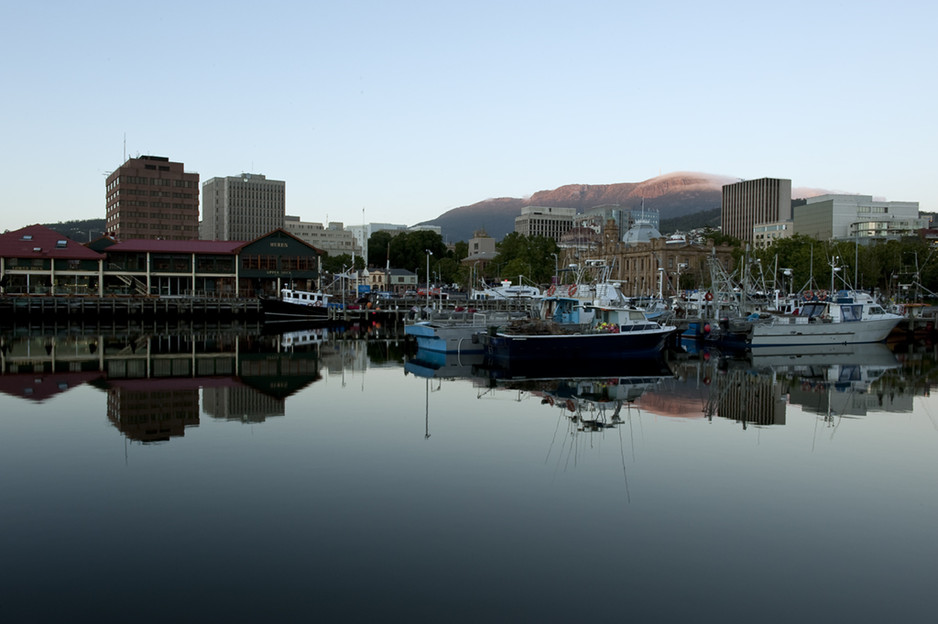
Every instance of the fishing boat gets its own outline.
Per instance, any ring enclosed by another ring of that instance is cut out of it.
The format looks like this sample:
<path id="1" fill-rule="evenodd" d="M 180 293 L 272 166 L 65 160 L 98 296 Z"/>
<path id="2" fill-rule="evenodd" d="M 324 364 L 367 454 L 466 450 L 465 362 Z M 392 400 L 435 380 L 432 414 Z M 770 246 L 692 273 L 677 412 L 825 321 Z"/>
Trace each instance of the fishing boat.
<path id="1" fill-rule="evenodd" d="M 767 314 L 754 315 L 749 333 L 750 348 L 767 347 L 798 347 L 808 345 L 837 345 L 883 342 L 902 319 L 899 315 L 888 313 L 866 293 L 839 290 L 832 298 L 825 292 L 819 295 L 809 291 L 804 294 L 804 302 L 795 315 Z"/>
<path id="2" fill-rule="evenodd" d="M 489 328 L 501 326 L 526 316 L 501 311 L 477 312 L 463 317 L 422 321 L 406 324 L 404 328 L 405 335 L 414 337 L 417 343 L 418 349 L 442 353 L 483 353 L 483 348 L 478 340 L 472 340 L 475 335 L 489 330 Z"/>
<path id="3" fill-rule="evenodd" d="M 281 289 L 280 298 L 261 296 L 259 297 L 262 309 L 266 317 L 279 320 L 325 320 L 329 318 L 330 295 L 320 292 L 305 291 L 288 288 Z"/>
<path id="4" fill-rule="evenodd" d="M 484 285 L 479 289 L 473 289 L 469 295 L 470 300 L 517 300 L 537 297 L 541 295 L 541 291 L 537 287 L 523 284 L 519 278 L 519 283 L 513 285 L 510 280 L 504 280 L 497 286 L 492 286 Z"/>
<path id="5" fill-rule="evenodd" d="M 649 320 L 641 310 L 626 308 L 593 306 L 593 320 L 586 328 L 566 326 L 542 320 L 514 323 L 503 329 L 480 335 L 488 364 L 507 367 L 520 362 L 556 363 L 561 361 L 565 364 L 615 362 L 632 358 L 653 356 L 660 353 L 668 336 L 677 330 L 674 326 L 665 325 Z"/>

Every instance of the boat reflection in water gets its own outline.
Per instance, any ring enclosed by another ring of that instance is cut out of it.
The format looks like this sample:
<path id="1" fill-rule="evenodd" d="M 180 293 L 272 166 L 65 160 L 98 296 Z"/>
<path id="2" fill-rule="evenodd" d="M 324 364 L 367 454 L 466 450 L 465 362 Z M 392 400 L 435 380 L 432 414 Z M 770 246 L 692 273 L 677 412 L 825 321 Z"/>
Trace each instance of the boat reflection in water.
<path id="1" fill-rule="evenodd" d="M 481 352 L 467 353 L 447 353 L 439 351 L 418 348 L 415 356 L 404 363 L 405 372 L 420 377 L 434 379 L 451 379 L 472 377 L 475 373 L 475 369 L 483 364 L 484 356 Z"/>
<path id="2" fill-rule="evenodd" d="M 805 411 L 821 414 L 829 421 L 837 416 L 864 415 L 868 410 L 887 411 L 906 411 L 911 409 L 912 395 L 883 392 L 883 383 L 888 374 L 898 375 L 899 362 L 885 344 L 859 344 L 819 347 L 804 346 L 799 354 L 792 354 L 786 350 L 776 353 L 769 347 L 741 356 L 728 356 L 712 351 L 704 351 L 678 365 L 678 374 L 689 383 L 696 379 L 696 390 L 706 398 L 702 408 L 706 418 L 728 418 L 747 426 L 785 425 L 788 404 L 799 405 Z"/>
<path id="3" fill-rule="evenodd" d="M 255 423 L 285 413 L 285 399 L 320 379 L 320 346 L 328 336 L 328 329 L 320 328 L 268 335 L 247 332 L 235 327 L 167 334 L 138 327 L 120 329 L 98 328 L 93 332 L 65 329 L 54 333 L 4 332 L 0 340 L 0 392 L 40 401 L 87 383 L 107 393 L 107 419 L 129 439 L 145 443 L 166 441 L 184 434 L 187 427 L 198 426 L 201 412 L 215 418 Z"/>
<path id="4" fill-rule="evenodd" d="M 662 358 L 642 361 L 637 361 L 634 367 L 606 369 L 602 374 L 599 370 L 585 371 L 589 376 L 578 376 L 572 371 L 557 371 L 562 376 L 554 377 L 534 377 L 503 375 L 490 378 L 496 387 L 527 391 L 541 398 L 541 403 L 561 410 L 577 427 L 579 431 L 598 431 L 615 426 L 622 422 L 622 411 L 630 409 L 645 393 L 661 386 L 663 382 L 674 379 L 674 374 Z"/>

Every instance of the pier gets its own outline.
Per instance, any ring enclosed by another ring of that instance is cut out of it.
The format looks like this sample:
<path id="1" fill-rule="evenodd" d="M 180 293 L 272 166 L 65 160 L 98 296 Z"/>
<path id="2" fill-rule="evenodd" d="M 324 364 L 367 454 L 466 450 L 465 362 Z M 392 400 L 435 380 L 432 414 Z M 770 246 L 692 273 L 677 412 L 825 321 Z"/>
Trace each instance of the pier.
<path id="1" fill-rule="evenodd" d="M 0 323 L 24 323 L 33 321 L 58 319 L 107 321 L 166 320 L 192 320 L 207 319 L 231 321 L 262 321 L 264 316 L 258 298 L 219 298 L 182 296 L 160 297 L 111 296 L 97 297 L 93 296 L 5 295 L 0 297 Z M 383 300 L 371 307 L 346 306 L 330 309 L 330 321 L 351 323 L 378 320 L 397 324 L 413 318 L 452 313 L 459 311 L 527 311 L 532 304 L 530 298 L 520 298 L 478 301 L 443 301 L 436 299 L 427 300 L 421 297 L 403 297 Z"/>

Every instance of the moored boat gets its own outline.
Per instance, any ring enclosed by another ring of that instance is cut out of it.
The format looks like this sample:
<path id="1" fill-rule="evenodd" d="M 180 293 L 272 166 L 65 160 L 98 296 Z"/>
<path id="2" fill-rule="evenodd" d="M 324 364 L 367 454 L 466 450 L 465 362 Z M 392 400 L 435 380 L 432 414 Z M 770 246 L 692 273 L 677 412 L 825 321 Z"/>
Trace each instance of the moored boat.
<path id="1" fill-rule="evenodd" d="M 478 340 L 473 340 L 474 335 L 487 331 L 491 328 L 503 325 L 518 317 L 505 312 L 476 312 L 467 318 L 443 319 L 416 322 L 405 325 L 404 334 L 415 338 L 419 349 L 443 353 L 483 353 L 483 348 Z"/>
<path id="2" fill-rule="evenodd" d="M 508 366 L 514 363 L 527 361 L 577 363 L 614 362 L 632 358 L 653 356 L 661 351 L 668 336 L 677 329 L 672 326 L 664 326 L 648 319 L 640 309 L 597 307 L 593 309 L 594 314 L 592 322 L 584 329 L 576 328 L 543 321 L 531 321 L 524 323 L 515 323 L 502 330 L 480 335 L 480 339 L 484 347 L 488 363 L 497 366 Z"/>
<path id="3" fill-rule="evenodd" d="M 283 288 L 279 298 L 260 296 L 261 307 L 266 317 L 282 320 L 327 320 L 329 316 L 329 301 L 330 295 L 320 292 L 303 291 L 287 288 Z"/>
<path id="4" fill-rule="evenodd" d="M 867 294 L 841 291 L 831 299 L 805 301 L 795 315 L 766 315 L 753 322 L 749 341 L 752 348 L 771 346 L 776 347 L 795 347 L 807 345 L 838 345 L 882 342 L 902 319 L 899 315 L 888 313 Z"/>

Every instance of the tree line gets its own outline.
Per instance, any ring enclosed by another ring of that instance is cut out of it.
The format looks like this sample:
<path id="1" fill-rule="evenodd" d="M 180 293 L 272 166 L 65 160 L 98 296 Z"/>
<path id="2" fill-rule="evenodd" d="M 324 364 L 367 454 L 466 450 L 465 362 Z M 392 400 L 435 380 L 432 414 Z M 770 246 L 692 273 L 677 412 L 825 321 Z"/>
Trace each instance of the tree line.
<path id="1" fill-rule="evenodd" d="M 476 286 L 483 280 L 490 283 L 500 279 L 510 279 L 515 283 L 521 275 L 526 283 L 549 284 L 555 268 L 555 256 L 560 251 L 553 239 L 539 236 L 529 237 L 510 232 L 502 241 L 496 243 L 496 256 L 475 266 L 467 266 L 461 263 L 469 254 L 468 242 L 459 241 L 449 250 L 441 235 L 431 231 L 395 232 L 379 231 L 369 236 L 367 258 L 345 254 L 322 257 L 323 272 L 334 274 L 353 269 L 361 270 L 367 267 L 404 269 L 416 273 L 419 282 L 425 281 L 428 265 L 431 283 L 454 284 L 466 289 Z"/>

